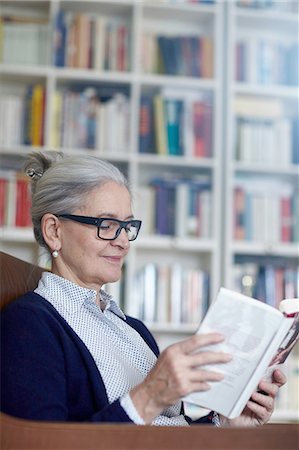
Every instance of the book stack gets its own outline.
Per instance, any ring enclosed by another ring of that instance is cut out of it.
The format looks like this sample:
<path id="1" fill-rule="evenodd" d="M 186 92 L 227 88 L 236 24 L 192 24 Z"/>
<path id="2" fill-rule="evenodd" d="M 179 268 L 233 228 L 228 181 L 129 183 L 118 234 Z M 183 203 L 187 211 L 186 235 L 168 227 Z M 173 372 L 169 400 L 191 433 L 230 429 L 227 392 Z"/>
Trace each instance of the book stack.
<path id="1" fill-rule="evenodd" d="M 0 144 L 5 146 L 20 145 L 42 146 L 44 142 L 44 127 L 45 105 L 45 86 L 38 84 L 28 86 L 23 93 L 7 94 L 4 93 L 0 95 Z"/>
<path id="2" fill-rule="evenodd" d="M 160 155 L 183 156 L 201 158 L 208 158 L 212 156 L 212 136 L 213 110 L 211 100 L 208 95 L 200 92 L 185 90 L 183 93 L 178 90 L 173 90 L 169 88 L 153 96 L 143 94 L 141 98 L 140 110 L 139 133 L 139 153 L 151 153 Z"/>
<path id="3" fill-rule="evenodd" d="M 185 179 L 181 177 L 169 176 L 153 178 L 148 185 L 142 186 L 137 197 L 136 213 L 143 221 L 142 234 L 153 234 L 183 237 L 192 237 L 209 238 L 211 233 L 212 217 L 211 210 L 212 206 L 210 177 L 202 175 L 189 179 Z M 148 205 L 145 212 L 144 205 Z"/>
<path id="4" fill-rule="evenodd" d="M 51 143 L 54 147 L 59 147 L 85 149 L 97 149 L 102 153 L 127 153 L 129 146 L 130 110 L 130 105 L 129 98 L 124 93 L 115 91 L 115 89 L 98 89 L 91 87 L 82 89 L 79 85 L 78 87 L 67 88 L 60 91 L 56 91 L 54 98 L 54 116 L 52 132 L 50 137 Z"/>
<path id="5" fill-rule="evenodd" d="M 134 298 L 130 307 L 134 316 L 149 323 L 170 324 L 176 325 L 183 324 L 197 324 L 204 315 L 207 309 L 209 289 L 209 276 L 207 272 L 197 269 L 188 269 L 177 263 L 170 265 L 157 265 L 152 263 L 148 263 L 134 275 Z"/>
<path id="6" fill-rule="evenodd" d="M 261 181 L 248 179 L 248 180 L 237 180 L 234 191 L 234 239 L 257 242 L 280 243 L 284 242 L 288 243 L 295 242 L 299 242 L 298 226 L 299 220 L 299 201 L 298 190 L 292 188 L 289 184 L 275 181 Z"/>
<path id="7" fill-rule="evenodd" d="M 20 173 L 12 171 L 0 172 L 0 227 L 32 227 L 30 212 L 31 210 L 31 195 L 29 187 L 29 182 L 27 177 Z"/>
<path id="8" fill-rule="evenodd" d="M 126 71 L 130 69 L 129 32 L 129 24 L 122 19 L 116 17 L 112 20 L 105 16 L 96 16 L 83 13 L 78 14 L 68 11 L 60 10 L 56 16 L 55 27 L 55 65 L 61 67 L 102 70 Z"/>

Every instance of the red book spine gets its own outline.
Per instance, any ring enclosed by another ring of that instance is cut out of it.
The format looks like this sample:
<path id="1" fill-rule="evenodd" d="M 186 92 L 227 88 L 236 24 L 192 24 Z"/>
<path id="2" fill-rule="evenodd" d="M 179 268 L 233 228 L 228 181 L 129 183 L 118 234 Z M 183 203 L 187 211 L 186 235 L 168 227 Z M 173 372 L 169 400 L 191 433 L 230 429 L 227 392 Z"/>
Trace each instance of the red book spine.
<path id="1" fill-rule="evenodd" d="M 0 226 L 4 226 L 5 224 L 5 212 L 6 205 L 7 185 L 7 180 L 3 178 L 1 178 L 0 181 Z"/>

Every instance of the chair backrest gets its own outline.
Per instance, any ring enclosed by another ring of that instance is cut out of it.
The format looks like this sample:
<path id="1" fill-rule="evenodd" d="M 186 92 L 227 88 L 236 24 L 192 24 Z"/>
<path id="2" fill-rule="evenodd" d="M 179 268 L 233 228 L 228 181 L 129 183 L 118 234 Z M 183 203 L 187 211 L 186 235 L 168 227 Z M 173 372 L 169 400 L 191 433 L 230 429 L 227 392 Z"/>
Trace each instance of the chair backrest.
<path id="1" fill-rule="evenodd" d="M 35 289 L 42 272 L 44 269 L 38 266 L 29 263 L 3 252 L 0 252 L 0 305 L 1 309 L 6 305 L 28 291 Z"/>

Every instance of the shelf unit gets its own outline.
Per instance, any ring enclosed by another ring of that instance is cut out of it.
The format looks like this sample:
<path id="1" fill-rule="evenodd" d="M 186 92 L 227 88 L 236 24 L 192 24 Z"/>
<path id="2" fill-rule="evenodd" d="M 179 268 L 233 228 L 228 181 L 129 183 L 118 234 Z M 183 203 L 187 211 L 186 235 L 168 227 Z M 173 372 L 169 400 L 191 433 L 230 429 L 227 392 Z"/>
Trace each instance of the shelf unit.
<path id="1" fill-rule="evenodd" d="M 237 115 L 240 111 L 236 105 L 239 98 L 246 98 L 250 110 L 252 100 L 279 107 L 284 117 L 298 118 L 298 86 L 269 82 L 254 79 L 254 73 L 245 74 L 243 82 L 237 80 L 237 62 L 236 43 L 244 38 L 249 47 L 250 63 L 253 67 L 257 50 L 252 47 L 259 39 L 274 42 L 298 44 L 298 7 L 295 3 L 292 11 L 242 7 L 236 2 L 227 2 L 226 16 L 227 44 L 227 57 L 225 89 L 227 94 L 224 106 L 226 117 L 223 128 L 228 131 L 225 137 L 226 152 L 223 185 L 225 211 L 223 211 L 224 225 L 222 239 L 223 244 L 222 263 L 222 282 L 226 287 L 252 295 L 257 267 L 267 264 L 272 267 L 279 266 L 281 271 L 290 266 L 297 272 L 297 281 L 293 278 L 293 285 L 298 284 L 299 250 L 299 241 L 285 242 L 273 237 L 272 230 L 268 230 L 268 234 L 265 239 L 245 239 L 237 240 L 234 234 L 236 207 L 234 191 L 237 184 L 248 183 L 254 191 L 254 186 L 261 185 L 269 197 L 275 197 L 276 186 L 288 186 L 291 191 L 298 192 L 299 180 L 298 160 L 279 161 L 273 157 L 263 161 L 261 155 L 259 160 L 254 161 L 244 150 L 243 158 L 236 152 L 238 123 Z M 272 422 L 291 421 L 298 421 L 298 403 L 293 399 L 298 398 L 298 365 L 299 359 L 297 350 L 289 360 L 286 369 L 289 382 L 283 388 L 277 403 L 278 408 L 272 418 Z M 267 151 L 266 145 L 270 142 L 266 140 L 263 148 L 258 149 L 262 153 Z M 293 227 L 299 227 L 298 210 Z M 263 116 L 257 111 L 257 121 Z M 294 147 L 292 158 L 298 150 Z M 275 219 L 270 228 L 275 228 Z M 257 211 L 262 215 L 263 207 Z M 273 276 L 270 269 L 268 277 Z M 272 285 L 276 282 L 269 278 Z M 271 54 L 268 55 L 271 63 Z M 284 291 L 283 296 L 288 295 Z M 242 221 L 244 226 L 244 215 Z"/>
<path id="2" fill-rule="evenodd" d="M 138 240 L 133 243 L 127 259 L 124 276 L 124 286 L 116 285 L 111 291 L 123 296 L 122 302 L 127 313 L 136 311 L 136 299 L 132 299 L 136 274 L 149 263 L 169 265 L 179 261 L 185 268 L 206 270 L 210 275 L 209 301 L 213 300 L 220 285 L 235 289 L 233 282 L 235 264 L 238 258 L 257 261 L 266 258 L 282 258 L 284 262 L 298 263 L 298 243 L 282 243 L 270 241 L 256 242 L 237 241 L 233 239 L 233 192 L 236 178 L 285 180 L 294 187 L 298 181 L 298 165 L 260 164 L 236 160 L 234 152 L 234 140 L 235 126 L 234 99 L 244 96 L 251 98 L 274 99 L 281 103 L 283 112 L 295 117 L 298 100 L 297 87 L 274 84 L 261 84 L 244 81 L 235 81 L 235 43 L 241 32 L 244 36 L 275 34 L 293 41 L 298 30 L 298 21 L 293 12 L 242 8 L 232 1 L 215 1 L 215 3 L 161 2 L 134 0 L 87 0 L 13 1 L 2 1 L 2 15 L 23 15 L 44 20 L 49 24 L 49 47 L 48 64 L 19 64 L 15 61 L 0 63 L 1 89 L 0 94 L 24 92 L 29 84 L 40 83 L 45 87 L 46 96 L 43 145 L 35 147 L 17 143 L 2 143 L 0 153 L 2 168 L 20 169 L 27 154 L 33 149 L 60 149 L 65 153 L 82 152 L 86 154 L 95 154 L 114 163 L 128 175 L 133 194 L 136 216 L 144 216 L 144 208 L 138 210 L 141 189 L 155 177 L 164 175 L 183 176 L 189 179 L 201 175 L 210 177 L 212 186 L 211 205 L 211 235 L 207 238 L 172 236 L 146 232 L 146 226 L 142 229 Z M 126 92 L 130 106 L 129 142 L 126 151 L 106 151 L 82 147 L 74 149 L 69 146 L 53 145 L 53 130 L 55 123 L 54 93 L 80 85 L 84 87 L 121 89 Z M 153 96 L 170 91 L 177 91 L 179 97 L 183 90 L 208 97 L 212 105 L 212 156 L 199 158 L 187 155 L 171 156 L 167 154 L 141 153 L 139 145 L 139 128 L 141 99 L 144 94 Z M 57 67 L 54 62 L 55 42 L 55 18 L 60 8 L 69 13 L 87 13 L 93 17 L 100 16 L 120 22 L 127 22 L 130 32 L 129 70 L 111 70 L 100 68 Z M 144 67 L 143 37 L 147 33 L 155 35 L 178 36 L 194 34 L 213 38 L 213 76 L 207 77 L 150 73 Z M 0 231 L 0 249 L 29 261 L 44 263 L 45 257 L 36 246 L 31 230 L 2 227 Z M 147 322 L 162 348 L 193 333 L 197 327 L 194 323 L 173 323 Z M 288 410 L 283 404 L 273 420 L 297 420 L 297 412 Z"/>
<path id="3" fill-rule="evenodd" d="M 272 9 L 242 7 L 239 2 L 227 2 L 227 22 L 228 58 L 226 77 L 226 121 L 224 126 L 228 131 L 226 137 L 226 158 L 224 182 L 225 199 L 224 203 L 226 211 L 223 239 L 225 247 L 223 254 L 224 284 L 233 289 L 240 289 L 234 278 L 234 265 L 236 258 L 243 257 L 243 261 L 248 256 L 252 262 L 254 256 L 256 261 L 277 258 L 284 259 L 284 264 L 290 263 L 297 267 L 299 260 L 299 247 L 297 239 L 290 242 L 283 242 L 268 231 L 268 235 L 262 240 L 238 240 L 234 239 L 235 213 L 234 190 L 237 183 L 262 184 L 267 195 L 276 196 L 273 181 L 283 190 L 283 185 L 289 186 L 292 192 L 297 192 L 299 179 L 298 158 L 295 154 L 298 150 L 293 142 L 292 154 L 288 161 L 280 161 L 273 156 L 258 160 L 245 154 L 245 149 L 242 158 L 236 154 L 236 145 L 238 128 L 237 115 L 244 113 L 247 100 L 249 109 L 253 101 L 260 100 L 269 106 L 277 107 L 282 111 L 277 114 L 298 121 L 298 87 L 292 83 L 288 85 L 281 80 L 272 80 L 262 79 L 263 74 L 256 74 L 253 69 L 259 56 L 260 46 L 264 45 L 269 67 L 277 55 L 270 45 L 298 45 L 298 5 L 294 2 L 286 2 L 291 6 L 288 11 Z M 241 41 L 246 43 L 249 56 L 249 62 L 248 73 L 242 73 L 243 81 L 238 81 L 238 64 L 237 57 L 241 58 L 236 49 L 236 44 Z M 267 153 L 267 145 L 270 141 L 264 140 L 264 146 L 259 147 L 259 152 Z M 238 108 L 238 99 L 245 100 L 242 113 Z M 271 113 L 269 110 L 264 112 L 265 120 L 271 120 Z M 292 218 L 297 222 L 292 225 L 297 228 L 299 219 L 297 211 L 297 216 Z M 262 114 L 257 111 L 256 121 L 263 119 Z M 281 153 L 288 150 L 286 142 L 281 148 Z M 247 136 L 252 139 L 253 127 Z M 275 113 L 272 109 L 272 121 L 275 120 Z"/>

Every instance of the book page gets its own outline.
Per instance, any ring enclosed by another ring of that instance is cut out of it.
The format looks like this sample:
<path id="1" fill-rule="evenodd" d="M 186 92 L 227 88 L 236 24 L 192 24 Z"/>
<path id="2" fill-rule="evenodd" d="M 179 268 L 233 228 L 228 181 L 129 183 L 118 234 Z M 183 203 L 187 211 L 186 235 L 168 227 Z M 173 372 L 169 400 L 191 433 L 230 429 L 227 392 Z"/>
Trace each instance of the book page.
<path id="1" fill-rule="evenodd" d="M 229 416 L 235 405 L 250 381 L 252 385 L 251 390 L 245 403 L 248 399 L 260 380 L 252 380 L 253 373 L 276 335 L 284 318 L 280 312 L 272 307 L 261 302 L 231 291 L 222 288 L 215 301 L 212 305 L 197 333 L 219 332 L 226 336 L 225 342 L 213 346 L 205 347 L 200 351 L 224 351 L 233 355 L 233 361 L 224 364 L 204 366 L 205 368 L 221 372 L 226 376 L 221 382 L 210 382 L 211 387 L 210 391 L 195 393 L 188 396 L 183 400 L 191 402 Z M 280 341 L 276 345 L 263 370 L 267 367 L 269 361 Z"/>

